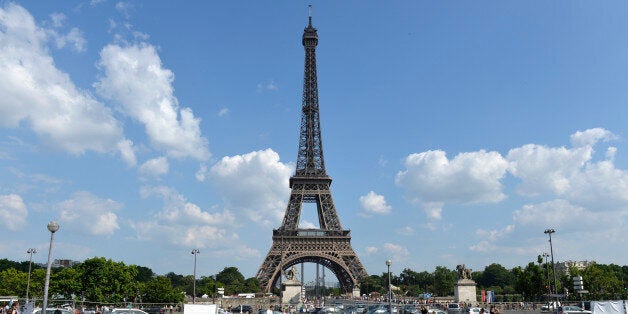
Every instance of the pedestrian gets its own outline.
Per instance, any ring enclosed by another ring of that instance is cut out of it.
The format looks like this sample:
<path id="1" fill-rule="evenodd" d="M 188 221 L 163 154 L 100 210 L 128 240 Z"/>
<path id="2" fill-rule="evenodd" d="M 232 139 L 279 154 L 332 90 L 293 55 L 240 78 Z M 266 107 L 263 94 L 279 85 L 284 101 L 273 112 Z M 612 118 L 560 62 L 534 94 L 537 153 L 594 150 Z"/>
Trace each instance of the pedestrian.
<path id="1" fill-rule="evenodd" d="M 8 308 L 7 314 L 20 314 L 19 311 L 19 303 L 18 301 L 14 301 L 9 309 Z"/>
<path id="2" fill-rule="evenodd" d="M 422 306 L 421 309 L 421 314 L 428 314 L 428 311 L 426 307 L 424 306 Z"/>
<path id="3" fill-rule="evenodd" d="M 272 306 L 269 306 L 267 310 L 266 309 L 266 314 L 273 314 Z"/>

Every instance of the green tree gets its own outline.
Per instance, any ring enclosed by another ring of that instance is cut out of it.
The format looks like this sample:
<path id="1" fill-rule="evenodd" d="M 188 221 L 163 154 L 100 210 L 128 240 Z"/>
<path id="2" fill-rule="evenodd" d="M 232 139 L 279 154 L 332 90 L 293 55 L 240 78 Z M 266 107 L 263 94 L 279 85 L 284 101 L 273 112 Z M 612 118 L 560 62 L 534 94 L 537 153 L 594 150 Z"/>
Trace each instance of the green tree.
<path id="1" fill-rule="evenodd" d="M 486 267 L 482 273 L 481 278 L 476 278 L 476 281 L 480 286 L 485 287 L 498 286 L 502 288 L 502 289 L 513 284 L 514 279 L 510 271 L 505 268 L 499 264 L 494 263 Z"/>
<path id="2" fill-rule="evenodd" d="M 181 290 L 174 288 L 171 281 L 168 277 L 164 276 L 157 276 L 147 282 L 141 291 L 142 298 L 142 302 L 153 303 L 176 303 L 184 301 L 184 295 Z"/>
<path id="3" fill-rule="evenodd" d="M 50 295 L 59 295 L 66 299 L 70 299 L 74 295 L 81 295 L 82 289 L 80 278 L 81 278 L 81 273 L 75 268 L 62 268 L 57 271 L 51 276 L 50 285 Z"/>
<path id="4" fill-rule="evenodd" d="M 524 269 L 517 267 L 513 268 L 512 273 L 515 280 L 514 286 L 517 292 L 525 296 L 527 300 L 541 300 L 546 290 L 543 281 L 543 271 L 541 267 L 533 262 L 530 262 Z"/>
<path id="5" fill-rule="evenodd" d="M 457 272 L 449 269 L 443 266 L 437 266 L 434 272 L 434 292 L 439 296 L 444 296 L 453 295 L 454 288 L 454 284 L 456 280 L 457 276 Z"/>
<path id="6" fill-rule="evenodd" d="M 370 294 L 371 292 L 375 292 L 382 293 L 384 289 L 381 284 L 382 280 L 383 279 L 379 276 L 375 275 L 370 275 L 370 276 L 363 278 L 361 282 L 360 281 L 360 286 L 361 294 Z"/>
<path id="7" fill-rule="evenodd" d="M 3 284 L 0 284 L 0 295 L 11 295 L 20 296 L 25 295 L 27 278 L 27 273 L 20 271 L 15 268 L 8 268 L 0 272 L 0 282 Z"/>
<path id="8" fill-rule="evenodd" d="M 154 278 L 155 274 L 150 268 L 142 266 L 134 265 L 131 266 L 137 269 L 136 281 L 143 282 L 148 282 Z"/>
<path id="9" fill-rule="evenodd" d="M 245 281 L 244 277 L 236 267 L 226 267 L 220 272 L 216 276 L 216 281 L 221 283 L 225 285 L 225 294 L 229 295 L 239 293 L 244 290 L 244 281 Z"/>
<path id="10" fill-rule="evenodd" d="M 89 259 L 76 266 L 77 270 L 81 273 L 81 286 L 87 300 L 99 302 L 106 302 L 111 303 L 120 302 L 125 299 L 130 300 L 134 299 L 137 293 L 138 286 L 135 280 L 137 273 L 137 268 L 132 266 L 128 266 L 121 262 L 115 262 L 102 257 Z"/>
<path id="11" fill-rule="evenodd" d="M 256 293 L 261 291 L 260 283 L 258 279 L 254 277 L 253 277 L 246 279 L 244 282 L 244 292 Z"/>
<path id="12" fill-rule="evenodd" d="M 582 272 L 583 280 L 585 287 L 590 293 L 589 297 L 592 299 L 611 299 L 616 295 L 621 293 L 622 287 L 622 283 L 617 276 L 617 275 L 612 269 L 612 268 L 605 265 L 594 264 L 586 268 Z"/>

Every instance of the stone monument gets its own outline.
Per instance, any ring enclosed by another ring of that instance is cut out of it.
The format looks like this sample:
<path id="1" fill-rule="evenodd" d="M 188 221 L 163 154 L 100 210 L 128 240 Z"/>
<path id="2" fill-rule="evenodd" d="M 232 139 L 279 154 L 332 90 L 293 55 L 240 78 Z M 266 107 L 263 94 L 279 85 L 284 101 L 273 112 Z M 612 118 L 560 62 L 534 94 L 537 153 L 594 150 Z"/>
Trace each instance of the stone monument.
<path id="1" fill-rule="evenodd" d="M 473 303 L 477 302 L 476 291 L 476 284 L 474 280 L 472 280 L 471 275 L 472 270 L 468 268 L 464 265 L 457 265 L 458 279 L 454 286 L 454 292 L 455 302 L 469 302 Z"/>
<path id="2" fill-rule="evenodd" d="M 296 267 L 294 266 L 283 273 L 287 280 L 281 284 L 282 294 L 282 303 L 286 304 L 295 305 L 301 303 L 301 296 L 302 284 L 296 279 L 297 273 Z"/>

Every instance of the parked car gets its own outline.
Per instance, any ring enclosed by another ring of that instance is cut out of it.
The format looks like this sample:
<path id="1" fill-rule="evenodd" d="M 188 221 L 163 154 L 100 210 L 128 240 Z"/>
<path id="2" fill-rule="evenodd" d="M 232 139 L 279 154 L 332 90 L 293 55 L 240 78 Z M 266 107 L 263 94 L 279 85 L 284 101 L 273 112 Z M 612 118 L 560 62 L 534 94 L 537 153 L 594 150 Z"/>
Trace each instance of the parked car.
<path id="1" fill-rule="evenodd" d="M 428 314 L 447 314 L 442 309 L 436 308 L 429 308 L 428 310 Z"/>
<path id="2" fill-rule="evenodd" d="M 455 313 L 458 314 L 463 311 L 459 304 L 455 303 L 451 303 L 447 305 L 447 313 L 451 314 Z"/>
<path id="3" fill-rule="evenodd" d="M 75 314 L 71 311 L 63 308 L 47 308 L 45 312 L 45 314 L 53 314 L 57 313 L 58 314 Z M 37 308 L 33 310 L 33 314 L 41 314 L 42 311 L 41 308 Z M 55 312 L 58 311 L 60 312 Z"/>
<path id="4" fill-rule="evenodd" d="M 113 309 L 112 309 L 108 312 L 104 314 L 148 314 L 148 313 L 142 310 L 133 308 L 115 308 Z"/>
<path id="5" fill-rule="evenodd" d="M 143 310 L 149 314 L 164 314 L 166 310 L 164 307 L 150 307 L 148 308 L 144 308 Z"/>
<path id="6" fill-rule="evenodd" d="M 481 309 L 482 308 L 476 307 L 472 307 L 467 309 L 466 314 L 479 314 Z"/>
<path id="7" fill-rule="evenodd" d="M 232 313 L 246 313 L 250 314 L 253 313 L 252 308 L 250 305 L 240 305 L 238 306 L 232 307 L 231 310 Z"/>
<path id="8" fill-rule="evenodd" d="M 555 313 L 560 314 L 591 314 L 592 312 L 587 310 L 583 310 L 583 309 L 577 306 L 560 306 L 556 309 Z"/>
<path id="9" fill-rule="evenodd" d="M 549 302 L 541 307 L 541 312 L 552 312 L 558 308 L 562 304 L 559 302 L 554 301 L 556 302 Z"/>

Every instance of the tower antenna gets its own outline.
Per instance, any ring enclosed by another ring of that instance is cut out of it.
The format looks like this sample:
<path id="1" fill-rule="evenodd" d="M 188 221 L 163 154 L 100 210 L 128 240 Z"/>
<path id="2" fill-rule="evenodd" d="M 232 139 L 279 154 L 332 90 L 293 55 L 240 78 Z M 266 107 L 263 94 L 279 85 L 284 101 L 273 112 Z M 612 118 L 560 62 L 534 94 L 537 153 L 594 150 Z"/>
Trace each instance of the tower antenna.
<path id="1" fill-rule="evenodd" d="M 312 5 L 310 5 L 312 4 L 308 5 L 308 10 L 309 26 L 313 25 L 312 24 Z"/>

